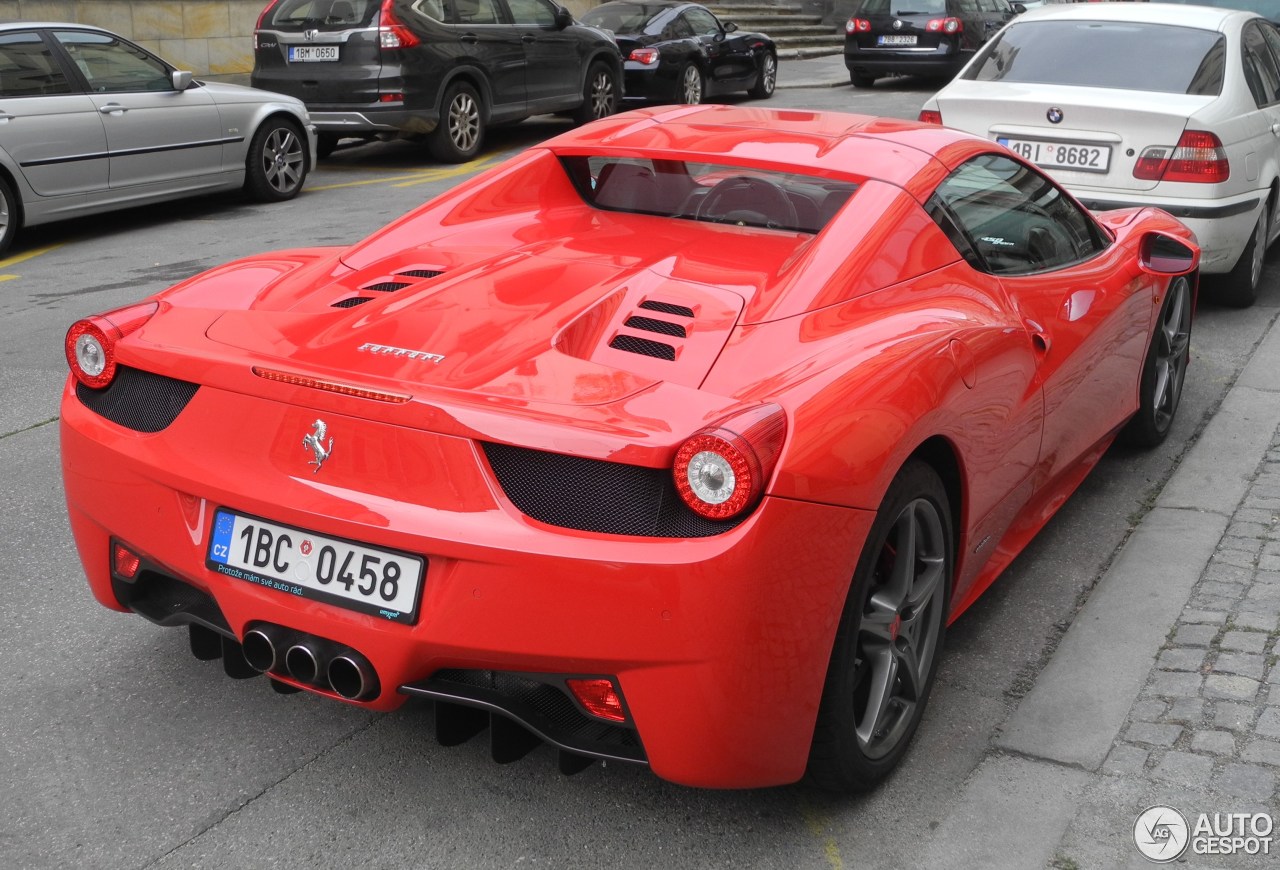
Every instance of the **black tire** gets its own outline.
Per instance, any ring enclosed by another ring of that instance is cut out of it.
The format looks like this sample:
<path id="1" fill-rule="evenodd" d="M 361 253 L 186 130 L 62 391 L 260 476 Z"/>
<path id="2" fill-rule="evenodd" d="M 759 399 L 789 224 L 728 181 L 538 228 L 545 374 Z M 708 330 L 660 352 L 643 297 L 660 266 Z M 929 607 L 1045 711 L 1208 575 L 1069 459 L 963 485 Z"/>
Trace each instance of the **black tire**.
<path id="1" fill-rule="evenodd" d="M 485 134 L 484 107 L 480 96 L 472 85 L 464 81 L 457 81 L 447 87 L 442 101 L 439 122 L 427 139 L 428 150 L 436 160 L 448 163 L 461 163 L 475 158 L 481 150 Z"/>
<path id="2" fill-rule="evenodd" d="M 1189 353 L 1193 303 L 1190 278 L 1179 275 L 1170 281 L 1141 374 L 1139 410 L 1122 431 L 1123 440 L 1135 446 L 1149 448 L 1161 444 L 1170 433 L 1182 393 Z"/>
<path id="3" fill-rule="evenodd" d="M 679 104 L 702 104 L 705 94 L 705 85 L 702 73 L 698 66 L 691 62 L 685 64 L 681 69 L 677 78 L 675 97 L 675 102 Z"/>
<path id="4" fill-rule="evenodd" d="M 817 787 L 840 792 L 867 791 L 884 779 L 901 760 L 922 717 L 938 669 L 944 638 L 954 561 L 949 503 L 941 478 L 929 465 L 912 459 L 899 471 L 885 496 L 859 558 L 833 648 L 805 778 Z"/>
<path id="5" fill-rule="evenodd" d="M 1261 213 L 1249 241 L 1236 264 L 1230 272 L 1218 279 L 1215 289 L 1215 297 L 1224 304 L 1236 308 L 1248 308 L 1257 300 L 1266 250 L 1270 215 L 1269 203 L 1264 200 Z"/>
<path id="6" fill-rule="evenodd" d="M 854 71 L 850 71 L 850 77 L 851 83 L 856 88 L 863 89 L 873 87 L 876 79 L 875 75 Z"/>
<path id="7" fill-rule="evenodd" d="M 11 246 L 21 222 L 21 211 L 20 204 L 10 184 L 4 178 L 0 176 L 0 254 L 4 254 Z"/>
<path id="8" fill-rule="evenodd" d="M 250 197 L 260 202 L 276 202 L 292 199 L 300 192 L 307 174 L 309 161 L 306 151 L 306 141 L 297 125 L 290 120 L 278 117 L 269 119 L 260 126 L 251 140 L 246 161 L 246 175 L 244 188 Z"/>
<path id="9" fill-rule="evenodd" d="M 748 92 L 751 97 L 759 99 L 766 99 L 772 96 L 776 88 L 777 66 L 776 56 L 771 52 L 766 52 L 761 58 L 757 81 L 755 85 Z"/>
<path id="10" fill-rule="evenodd" d="M 329 157 L 335 150 L 339 141 L 339 137 L 335 134 L 331 133 L 319 133 L 317 139 L 317 159 L 323 159 Z"/>
<path id="11" fill-rule="evenodd" d="M 617 110 L 621 89 L 617 71 L 611 65 L 597 61 L 589 67 L 583 91 L 583 102 L 573 114 L 573 119 L 576 124 L 583 124 L 609 116 Z"/>

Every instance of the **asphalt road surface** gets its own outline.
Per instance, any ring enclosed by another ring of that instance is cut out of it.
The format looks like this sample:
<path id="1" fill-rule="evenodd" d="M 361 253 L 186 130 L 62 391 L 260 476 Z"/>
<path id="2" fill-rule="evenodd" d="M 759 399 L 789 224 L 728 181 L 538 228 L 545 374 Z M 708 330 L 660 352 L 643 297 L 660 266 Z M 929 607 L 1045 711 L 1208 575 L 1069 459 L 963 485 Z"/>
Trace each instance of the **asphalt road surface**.
<path id="1" fill-rule="evenodd" d="M 61 344 L 66 327 L 80 316 L 126 304 L 207 267 L 266 249 L 351 243 L 457 181 L 568 125 L 537 118 L 491 137 L 489 149 L 475 165 L 442 168 L 411 143 L 383 143 L 340 149 L 313 174 L 300 198 L 282 205 L 252 205 L 228 196 L 87 219 L 25 232 L 0 268 L 0 553 L 5 564 L 0 633 L 0 865 L 32 868 L 667 867 L 891 868 L 916 866 L 924 834 L 944 819 L 1020 694 L 1026 690 L 1093 583 L 1214 409 L 1280 307 L 1280 267 L 1269 265 L 1262 300 L 1248 312 L 1225 309 L 1203 299 L 1193 335 L 1193 357 L 1179 419 L 1168 443 L 1150 454 L 1115 448 L 1031 547 L 950 631 L 944 665 L 916 743 L 898 774 L 872 795 L 836 798 L 796 786 L 750 792 L 699 791 L 663 783 L 643 768 L 600 764 L 575 777 L 562 777 L 545 747 L 509 766 L 491 763 L 484 737 L 450 750 L 434 745 L 431 707 L 412 703 L 390 715 L 371 714 L 306 694 L 279 696 L 263 680 L 231 681 L 216 662 L 199 662 L 187 652 L 187 633 L 105 610 L 90 597 L 67 528 L 59 476 L 56 401 L 67 372 Z M 857 93 L 851 87 L 779 90 L 770 106 L 862 110 L 913 119 L 930 88 L 905 80 Z"/>

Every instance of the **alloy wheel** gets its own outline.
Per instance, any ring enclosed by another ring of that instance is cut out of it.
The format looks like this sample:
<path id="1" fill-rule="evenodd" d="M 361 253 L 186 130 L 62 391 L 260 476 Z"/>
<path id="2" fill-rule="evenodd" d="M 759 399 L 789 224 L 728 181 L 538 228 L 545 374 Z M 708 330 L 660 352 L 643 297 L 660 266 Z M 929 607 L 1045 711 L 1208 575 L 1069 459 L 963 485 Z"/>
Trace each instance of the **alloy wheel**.
<path id="1" fill-rule="evenodd" d="M 1171 283 L 1156 337 L 1155 360 L 1155 377 L 1153 389 L 1153 405 L 1156 427 L 1162 431 L 1170 425 L 1179 403 L 1184 381 L 1190 341 L 1191 313 L 1190 284 L 1185 277 L 1179 277 Z"/>
<path id="2" fill-rule="evenodd" d="M 777 64 L 775 59 L 772 54 L 767 54 L 764 59 L 761 74 L 761 81 L 760 90 L 766 94 L 772 94 L 776 86 Z"/>
<path id="3" fill-rule="evenodd" d="M 701 104 L 703 93 L 703 87 L 702 76 L 697 66 L 690 64 L 685 70 L 682 81 L 682 101 L 687 104 Z"/>
<path id="4" fill-rule="evenodd" d="M 1256 288 L 1259 284 L 1264 265 L 1267 245 L 1269 222 L 1269 215 L 1265 202 L 1262 211 L 1254 231 L 1250 277 L 1251 286 Z"/>
<path id="5" fill-rule="evenodd" d="M 589 92 L 592 119 L 597 120 L 608 116 L 613 113 L 616 103 L 616 97 L 613 77 L 607 70 L 600 68 L 593 75 Z"/>
<path id="6" fill-rule="evenodd" d="M 480 131 L 480 123 L 479 108 L 476 101 L 468 92 L 458 92 L 450 103 L 447 114 L 447 128 L 450 140 L 459 152 L 467 153 L 476 147 Z"/>
<path id="7" fill-rule="evenodd" d="M 291 128 L 281 126 L 271 131 L 264 144 L 262 158 L 265 179 L 272 189 L 281 194 L 289 193 L 302 183 L 305 157 L 301 140 Z"/>

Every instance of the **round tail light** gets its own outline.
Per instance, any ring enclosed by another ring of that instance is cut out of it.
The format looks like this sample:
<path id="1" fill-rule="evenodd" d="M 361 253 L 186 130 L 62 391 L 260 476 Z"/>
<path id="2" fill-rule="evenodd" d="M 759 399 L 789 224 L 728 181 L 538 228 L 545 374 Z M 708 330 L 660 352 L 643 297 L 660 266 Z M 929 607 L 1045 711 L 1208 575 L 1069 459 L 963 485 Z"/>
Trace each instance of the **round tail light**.
<path id="1" fill-rule="evenodd" d="M 79 382 L 92 389 L 102 389 L 110 384 L 116 372 L 115 346 L 120 339 L 140 328 L 158 309 L 157 302 L 144 302 L 76 321 L 68 331 L 63 345 L 70 369 Z"/>
<path id="2" fill-rule="evenodd" d="M 776 404 L 767 404 L 735 414 L 695 434 L 683 443 L 677 452 L 673 469 L 676 488 L 684 502 L 698 514 L 709 519 L 729 519 L 754 506 L 763 494 L 765 484 L 772 474 L 785 436 L 786 420 L 784 411 Z"/>

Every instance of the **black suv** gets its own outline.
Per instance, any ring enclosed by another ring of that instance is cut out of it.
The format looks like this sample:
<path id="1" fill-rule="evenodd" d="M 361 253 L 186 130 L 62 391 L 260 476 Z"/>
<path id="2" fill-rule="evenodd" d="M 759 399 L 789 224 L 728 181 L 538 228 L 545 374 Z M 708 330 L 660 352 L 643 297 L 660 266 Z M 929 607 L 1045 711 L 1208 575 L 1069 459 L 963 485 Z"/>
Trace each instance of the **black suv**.
<path id="1" fill-rule="evenodd" d="M 861 88 L 871 87 L 878 76 L 904 74 L 951 78 L 991 36 L 1026 7 L 1008 0 L 861 0 L 847 22 L 844 56 L 853 86 Z"/>
<path id="2" fill-rule="evenodd" d="M 549 0 L 275 0 L 263 12 L 255 29 L 255 62 L 251 80 L 253 86 L 302 98 L 319 133 L 319 155 L 327 156 L 341 137 L 381 138 L 424 137 L 433 156 L 445 162 L 463 162 L 479 153 L 487 126 L 551 112 L 570 114 L 581 124 L 615 112 L 622 94 L 622 61 L 615 42 L 600 30 L 575 23 L 569 11 Z"/>

